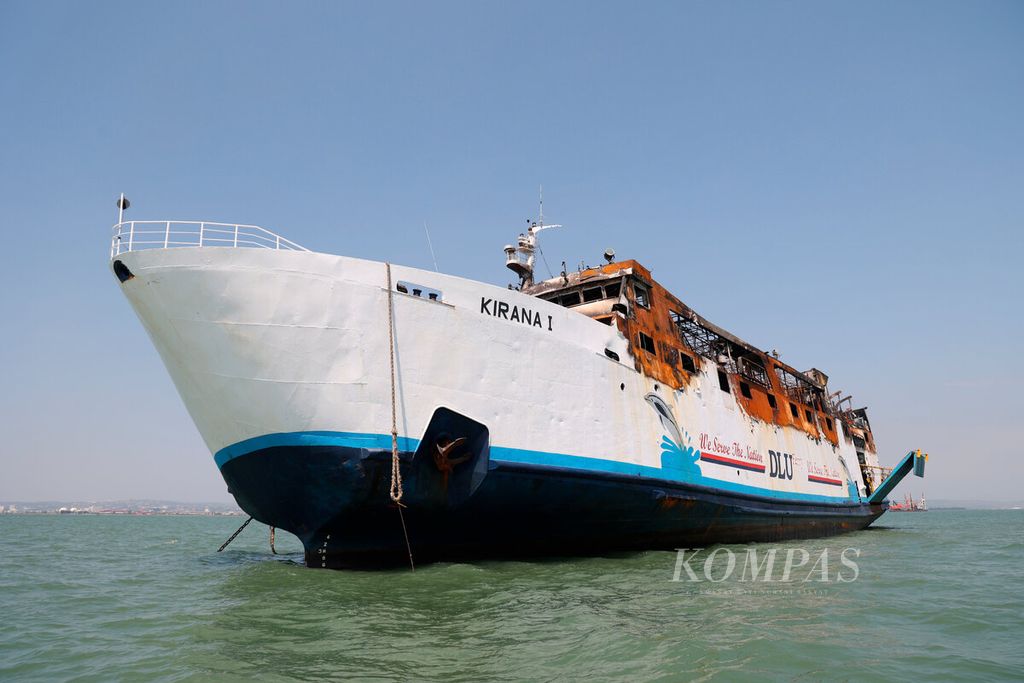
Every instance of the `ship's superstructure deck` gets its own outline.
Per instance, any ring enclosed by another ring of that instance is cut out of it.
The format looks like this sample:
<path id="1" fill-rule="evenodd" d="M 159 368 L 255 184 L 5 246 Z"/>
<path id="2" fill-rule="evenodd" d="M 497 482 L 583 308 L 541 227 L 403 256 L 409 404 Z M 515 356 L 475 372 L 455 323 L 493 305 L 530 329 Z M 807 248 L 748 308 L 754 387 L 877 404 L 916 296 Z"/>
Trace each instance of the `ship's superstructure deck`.
<path id="1" fill-rule="evenodd" d="M 704 370 L 717 374 L 719 390 L 731 395 L 747 415 L 766 423 L 796 429 L 813 439 L 825 441 L 838 448 L 841 437 L 853 443 L 869 493 L 889 472 L 878 465 L 866 408 L 852 408 L 852 397 L 828 390 L 828 375 L 814 368 L 804 373 L 781 361 L 777 354 L 766 352 L 705 319 L 653 279 L 649 270 L 636 261 L 629 260 L 569 273 L 522 288 L 523 292 L 566 307 L 608 325 L 616 325 L 628 341 L 636 370 L 679 391 L 693 385 L 695 376 Z"/>

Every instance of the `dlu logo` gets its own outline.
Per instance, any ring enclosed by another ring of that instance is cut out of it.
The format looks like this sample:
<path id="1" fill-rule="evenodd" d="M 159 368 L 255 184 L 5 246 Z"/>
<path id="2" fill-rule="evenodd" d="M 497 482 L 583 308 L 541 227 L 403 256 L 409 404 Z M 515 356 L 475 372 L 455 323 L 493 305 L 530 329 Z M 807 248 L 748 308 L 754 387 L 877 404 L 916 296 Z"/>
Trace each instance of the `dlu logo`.
<path id="1" fill-rule="evenodd" d="M 702 582 L 721 583 L 735 576 L 737 581 L 746 583 L 755 582 L 785 582 L 849 583 L 856 581 L 859 575 L 859 568 L 854 558 L 859 558 L 861 550 L 857 548 L 845 548 L 833 561 L 828 548 L 821 551 L 814 563 L 810 564 L 812 554 L 803 548 L 791 548 L 786 550 L 784 562 L 780 562 L 781 566 L 780 573 L 776 574 L 778 548 L 759 551 L 755 548 L 747 548 L 745 553 L 737 553 L 728 548 L 719 547 L 699 560 L 702 550 L 678 549 L 672 582 Z M 736 570 L 739 563 L 743 566 Z"/>
<path id="2" fill-rule="evenodd" d="M 793 457 L 791 454 L 781 453 L 769 450 L 770 470 L 769 476 L 784 479 L 793 479 Z"/>

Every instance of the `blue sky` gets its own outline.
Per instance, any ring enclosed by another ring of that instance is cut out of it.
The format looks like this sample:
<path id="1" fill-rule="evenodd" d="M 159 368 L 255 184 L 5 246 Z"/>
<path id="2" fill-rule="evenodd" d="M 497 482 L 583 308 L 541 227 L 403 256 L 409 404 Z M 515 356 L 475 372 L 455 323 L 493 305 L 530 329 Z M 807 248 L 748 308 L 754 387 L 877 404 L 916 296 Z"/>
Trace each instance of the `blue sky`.
<path id="1" fill-rule="evenodd" d="M 646 264 L 662 283 L 707 317 L 801 368 L 818 367 L 868 407 L 885 462 L 917 446 L 932 452 L 927 481 L 910 484 L 936 498 L 1018 499 L 1024 464 L 1020 433 L 1024 275 L 1024 5 L 1019 2 L 901 2 L 155 3 L 7 2 L 0 4 L 0 204 L 8 253 L 0 278 L 3 330 L 0 360 L 0 499 L 164 497 L 186 500 L 229 500 L 225 487 L 144 332 L 107 269 L 108 236 L 118 191 L 131 197 L 131 217 L 221 220 L 265 225 L 313 249 L 429 267 L 423 224 L 428 222 L 441 270 L 502 285 L 511 280 L 500 250 L 536 212 L 537 185 L 544 184 L 546 217 L 568 227 L 542 235 L 549 263 L 597 262 L 606 246 Z"/>

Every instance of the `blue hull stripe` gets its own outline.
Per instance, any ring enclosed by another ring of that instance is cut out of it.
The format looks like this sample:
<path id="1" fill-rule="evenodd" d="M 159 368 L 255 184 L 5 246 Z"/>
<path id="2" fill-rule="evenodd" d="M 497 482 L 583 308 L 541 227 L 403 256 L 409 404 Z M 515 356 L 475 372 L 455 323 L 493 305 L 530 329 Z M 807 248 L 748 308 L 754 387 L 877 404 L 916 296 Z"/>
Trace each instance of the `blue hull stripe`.
<path id="1" fill-rule="evenodd" d="M 712 489 L 784 500 L 846 504 L 858 504 L 845 496 L 827 496 L 794 492 L 784 492 L 710 478 L 702 477 L 695 481 L 685 476 L 678 476 L 673 470 L 598 458 L 492 446 L 490 450 L 490 460 L 496 464 L 506 463 L 603 473 L 698 485 Z M 391 435 L 324 431 L 269 434 L 248 439 L 222 449 L 213 456 L 219 469 L 232 459 L 267 448 L 304 446 L 311 447 L 335 446 L 380 451 L 391 451 Z M 399 451 L 410 452 L 417 450 L 420 440 L 406 437 L 398 437 Z"/>
<path id="2" fill-rule="evenodd" d="M 217 452 L 213 458 L 220 469 L 229 461 L 237 457 L 266 448 L 303 446 L 314 447 L 333 446 L 372 450 L 383 450 L 390 451 L 392 446 L 390 434 L 375 434 L 323 431 L 280 433 L 265 435 L 248 439 L 224 448 Z M 399 436 L 398 445 L 400 451 L 415 451 L 420 440 Z"/>

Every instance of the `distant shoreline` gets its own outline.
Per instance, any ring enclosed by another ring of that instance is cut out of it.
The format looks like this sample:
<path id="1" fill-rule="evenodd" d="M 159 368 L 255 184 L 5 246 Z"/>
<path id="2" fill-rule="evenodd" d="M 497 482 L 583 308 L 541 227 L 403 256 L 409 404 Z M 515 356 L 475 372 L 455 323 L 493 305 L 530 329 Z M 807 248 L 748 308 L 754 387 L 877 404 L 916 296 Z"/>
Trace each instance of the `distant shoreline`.
<path id="1" fill-rule="evenodd" d="M 33 515 L 38 516 L 109 516 L 138 517 L 147 516 L 151 517 L 158 516 L 183 516 L 206 517 L 219 517 L 228 516 L 232 517 L 245 516 L 244 512 L 240 510 L 234 511 L 213 511 L 209 512 L 201 511 L 86 511 L 63 512 L 59 510 L 34 510 L 20 510 L 0 512 L 0 516 L 12 515 L 27 516 Z"/>
<path id="2" fill-rule="evenodd" d="M 83 501 L 60 501 L 56 500 L 0 502 L 0 514 L 92 515 L 115 515 L 138 516 L 166 515 L 181 516 L 239 516 L 245 514 L 235 504 L 229 503 L 197 502 L 186 502 L 146 499 L 129 499 L 125 500 Z"/>

